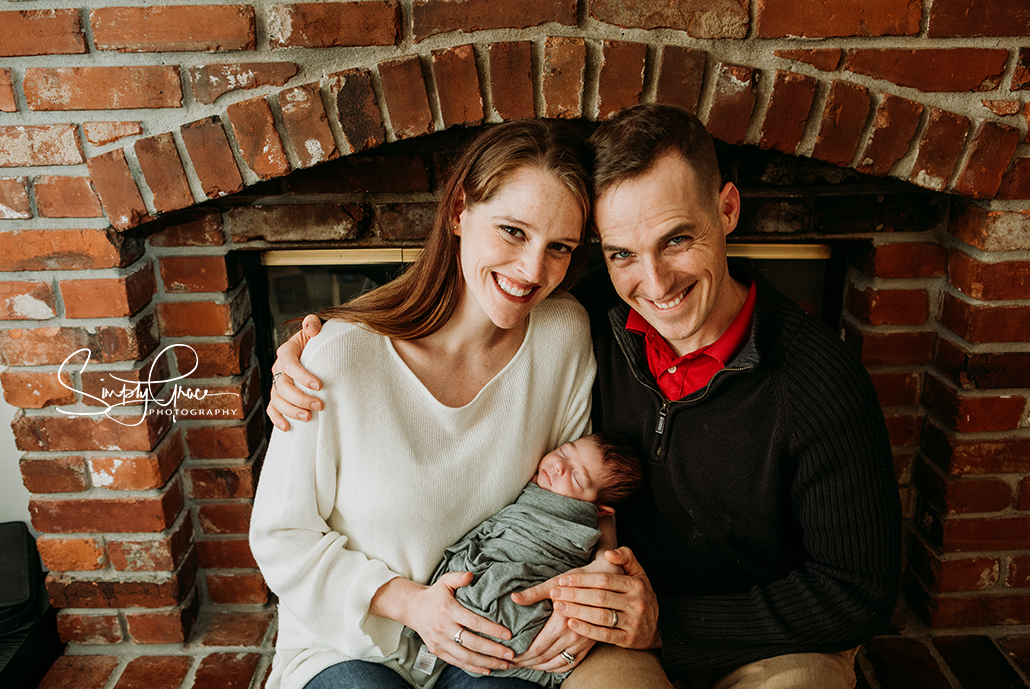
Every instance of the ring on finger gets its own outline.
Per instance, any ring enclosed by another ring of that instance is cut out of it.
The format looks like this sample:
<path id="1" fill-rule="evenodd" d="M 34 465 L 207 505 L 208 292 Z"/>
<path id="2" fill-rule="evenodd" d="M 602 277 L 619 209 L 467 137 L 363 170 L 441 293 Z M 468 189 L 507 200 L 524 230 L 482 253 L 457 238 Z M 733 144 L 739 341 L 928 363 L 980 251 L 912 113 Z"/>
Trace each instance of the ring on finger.
<path id="1" fill-rule="evenodd" d="M 454 642 L 461 647 L 462 643 L 461 636 L 465 628 L 461 627 L 458 631 L 453 638 Z"/>
<path id="2" fill-rule="evenodd" d="M 576 659 L 574 655 L 566 650 L 562 650 L 559 655 L 570 665 L 574 665 Z"/>
<path id="3" fill-rule="evenodd" d="M 612 617 L 610 622 L 609 627 L 612 628 L 616 627 L 618 620 L 618 614 L 614 609 L 610 609 Z"/>
<path id="4" fill-rule="evenodd" d="M 284 373 L 282 372 L 278 372 L 273 375 L 273 378 L 272 382 L 273 388 L 277 389 L 276 385 L 278 377 L 284 375 Z"/>

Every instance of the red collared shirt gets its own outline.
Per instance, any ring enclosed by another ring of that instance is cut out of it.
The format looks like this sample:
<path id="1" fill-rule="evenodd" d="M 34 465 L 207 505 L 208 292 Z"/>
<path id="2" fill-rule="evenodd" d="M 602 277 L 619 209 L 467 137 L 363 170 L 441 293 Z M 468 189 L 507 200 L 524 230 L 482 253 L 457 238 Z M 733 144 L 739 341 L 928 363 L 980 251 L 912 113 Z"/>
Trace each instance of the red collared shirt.
<path id="1" fill-rule="evenodd" d="M 626 324 L 627 330 L 644 336 L 646 354 L 649 367 L 663 395 L 670 400 L 678 400 L 704 387 L 718 371 L 724 368 L 742 349 L 749 337 L 756 299 L 756 289 L 752 280 L 745 302 L 734 319 L 716 342 L 679 357 L 660 334 L 635 310 L 631 309 Z"/>

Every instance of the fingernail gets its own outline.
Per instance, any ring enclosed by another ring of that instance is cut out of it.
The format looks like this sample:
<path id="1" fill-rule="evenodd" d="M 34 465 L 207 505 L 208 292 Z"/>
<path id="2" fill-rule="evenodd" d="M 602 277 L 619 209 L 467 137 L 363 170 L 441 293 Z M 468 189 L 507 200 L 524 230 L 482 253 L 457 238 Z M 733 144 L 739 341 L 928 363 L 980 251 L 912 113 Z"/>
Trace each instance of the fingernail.
<path id="1" fill-rule="evenodd" d="M 311 404 L 311 409 L 315 411 L 319 411 L 320 410 L 320 406 L 317 402 Z"/>
<path id="2" fill-rule="evenodd" d="M 552 599 L 557 599 L 561 597 L 563 592 L 561 588 L 556 588 L 552 589 L 551 594 L 550 594 Z"/>
<path id="3" fill-rule="evenodd" d="M 559 585 L 564 586 L 569 586 L 570 584 L 570 579 L 566 577 L 562 577 L 559 581 Z"/>
<path id="4" fill-rule="evenodd" d="M 567 608 L 567 604 L 564 602 L 559 602 L 555 604 L 555 609 L 559 610 L 560 611 L 565 611 Z"/>

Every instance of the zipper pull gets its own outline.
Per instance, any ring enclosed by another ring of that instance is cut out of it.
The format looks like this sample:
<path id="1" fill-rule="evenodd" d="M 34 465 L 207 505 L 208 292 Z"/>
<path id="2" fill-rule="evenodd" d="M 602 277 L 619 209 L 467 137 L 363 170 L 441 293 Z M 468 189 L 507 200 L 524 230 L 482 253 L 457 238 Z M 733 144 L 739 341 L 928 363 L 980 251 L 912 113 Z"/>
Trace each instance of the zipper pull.
<path id="1" fill-rule="evenodd" d="M 659 414 L 657 425 L 655 430 L 656 434 L 661 435 L 664 431 L 669 402 L 667 401 L 662 404 Z"/>

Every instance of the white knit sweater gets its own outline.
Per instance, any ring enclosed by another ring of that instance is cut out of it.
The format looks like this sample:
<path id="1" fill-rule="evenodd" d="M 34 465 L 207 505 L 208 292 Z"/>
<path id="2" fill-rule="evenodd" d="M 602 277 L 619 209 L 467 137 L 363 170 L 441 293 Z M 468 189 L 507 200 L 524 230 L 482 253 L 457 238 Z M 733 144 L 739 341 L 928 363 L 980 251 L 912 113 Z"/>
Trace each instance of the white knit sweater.
<path id="1" fill-rule="evenodd" d="M 588 431 L 591 389 L 595 371 L 587 315 L 573 298 L 563 295 L 549 298 L 532 310 L 524 342 L 510 362 L 465 406 L 456 409 L 440 404 L 401 360 L 389 339 L 351 324 L 330 320 L 304 350 L 303 364 L 323 382 L 324 410 L 307 423 L 291 422 L 291 432 L 273 432 L 257 490 L 249 542 L 266 581 L 279 598 L 279 627 L 274 665 L 267 687 L 301 688 L 322 669 L 347 659 L 381 659 L 397 651 L 402 624 L 366 614 L 372 597 L 383 584 L 398 575 L 424 584 L 440 562 L 445 548 L 517 497 L 544 453 Z"/>

